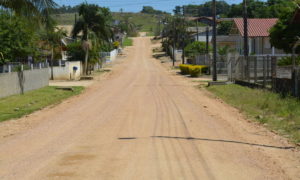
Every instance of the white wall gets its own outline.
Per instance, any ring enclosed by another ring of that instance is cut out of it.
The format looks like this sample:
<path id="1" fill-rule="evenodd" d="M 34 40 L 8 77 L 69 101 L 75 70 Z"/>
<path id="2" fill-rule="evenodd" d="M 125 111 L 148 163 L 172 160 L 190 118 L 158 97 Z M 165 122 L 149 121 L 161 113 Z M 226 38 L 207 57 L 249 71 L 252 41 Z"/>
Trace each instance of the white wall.
<path id="1" fill-rule="evenodd" d="M 65 66 L 57 66 L 53 67 L 53 74 L 54 80 L 79 80 L 82 72 L 82 65 L 80 61 L 67 61 L 66 63 L 65 61 Z M 51 68 L 49 68 L 49 75 L 51 79 Z M 74 72 L 73 67 L 77 67 L 77 70 L 75 71 Z"/>
<path id="2" fill-rule="evenodd" d="M 110 60 L 113 61 L 117 58 L 118 52 L 117 48 L 116 50 L 115 48 L 114 50 L 110 52 Z"/>

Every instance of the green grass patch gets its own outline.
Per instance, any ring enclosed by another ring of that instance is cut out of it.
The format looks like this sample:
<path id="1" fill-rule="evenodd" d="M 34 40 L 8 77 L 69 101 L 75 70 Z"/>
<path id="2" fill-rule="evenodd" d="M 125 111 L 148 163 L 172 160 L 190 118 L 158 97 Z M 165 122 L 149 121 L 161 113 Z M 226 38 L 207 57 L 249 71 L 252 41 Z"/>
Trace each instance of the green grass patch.
<path id="1" fill-rule="evenodd" d="M 265 125 L 269 128 L 276 131 L 280 134 L 291 139 L 294 143 L 300 143 L 300 101 L 292 97 L 284 98 L 277 94 L 269 91 L 254 89 L 249 88 L 237 85 L 226 85 L 222 86 L 211 86 L 207 89 L 212 92 L 226 102 L 241 110 L 243 112 L 250 118 L 255 120 Z"/>
<path id="2" fill-rule="evenodd" d="M 26 115 L 50 105 L 56 104 L 62 101 L 62 100 L 81 93 L 82 92 L 84 88 L 82 87 L 73 87 L 73 91 L 69 91 L 56 89 L 56 87 L 52 87 L 48 86 L 49 87 L 42 88 L 40 89 L 27 92 L 23 95 L 15 95 L 3 98 L 0 99 L 0 122 L 11 119 L 15 118 L 19 118 L 25 115 Z"/>
<path id="3" fill-rule="evenodd" d="M 123 45 L 124 47 L 128 46 L 132 46 L 133 44 L 133 40 L 130 38 L 126 37 L 124 40 Z"/>

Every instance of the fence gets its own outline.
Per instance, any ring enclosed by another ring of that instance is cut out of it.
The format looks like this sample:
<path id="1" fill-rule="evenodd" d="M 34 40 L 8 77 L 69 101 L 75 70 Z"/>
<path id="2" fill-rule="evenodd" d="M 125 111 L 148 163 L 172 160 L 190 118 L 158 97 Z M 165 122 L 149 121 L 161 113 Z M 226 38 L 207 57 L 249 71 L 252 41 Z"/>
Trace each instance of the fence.
<path id="1" fill-rule="evenodd" d="M 24 93 L 24 92 L 48 86 L 49 82 L 49 79 L 48 68 L 34 68 L 35 66 L 31 66 L 32 68 L 28 70 L 19 71 L 15 72 L 4 73 L 0 73 L 0 98 L 16 94 Z M 14 69 L 11 66 L 10 67 L 10 69 Z M 42 67 L 42 65 L 37 66 Z M 3 68 L 5 66 L 2 66 L 2 70 Z"/>
<path id="2" fill-rule="evenodd" d="M 40 62 L 42 63 L 28 64 L 16 63 L 12 63 L 0 66 L 0 73 L 6 73 L 17 72 L 25 70 L 31 70 L 38 69 L 47 68 L 49 67 L 49 63 L 47 62 Z"/>
<path id="3" fill-rule="evenodd" d="M 212 73 L 212 57 L 209 55 L 198 55 L 193 59 L 189 59 L 188 62 L 190 64 L 205 65 L 210 66 Z M 223 56 L 218 56 L 217 59 L 217 74 L 222 75 L 227 75 L 228 73 L 228 62 L 227 58 L 230 56 L 227 57 Z"/>
<path id="4" fill-rule="evenodd" d="M 287 56 L 279 55 L 275 56 L 265 55 L 261 55 L 249 56 L 247 60 L 242 56 L 238 54 L 230 54 L 226 57 L 218 56 L 217 59 L 217 75 L 227 75 L 227 79 L 238 84 L 251 87 L 260 88 L 266 88 L 274 91 L 283 95 L 284 96 L 288 95 L 292 95 L 300 98 L 300 67 L 298 67 L 293 71 L 292 66 L 278 66 L 277 63 L 279 59 Z M 200 55 L 194 59 L 187 63 L 212 66 L 212 60 L 210 56 Z"/>
<path id="5" fill-rule="evenodd" d="M 296 97 L 300 97 L 300 68 L 296 67 L 294 71 L 292 66 L 278 66 L 277 63 L 282 56 L 249 56 L 248 61 L 242 56 L 238 58 L 233 58 L 229 60 L 228 67 L 228 79 L 237 83 L 237 84 L 244 85 L 252 87 L 264 88 L 272 90 L 284 96 L 291 95 Z"/>

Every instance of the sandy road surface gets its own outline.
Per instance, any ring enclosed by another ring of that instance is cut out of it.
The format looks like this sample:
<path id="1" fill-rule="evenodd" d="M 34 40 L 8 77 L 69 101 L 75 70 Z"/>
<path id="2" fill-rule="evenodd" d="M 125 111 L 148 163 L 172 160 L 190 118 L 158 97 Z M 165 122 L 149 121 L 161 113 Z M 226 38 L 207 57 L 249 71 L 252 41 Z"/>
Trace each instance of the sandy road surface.
<path id="1" fill-rule="evenodd" d="M 141 37 L 134 40 L 135 46 L 129 50 L 130 53 L 125 62 L 114 68 L 113 73 L 105 80 L 96 83 L 79 96 L 71 99 L 53 108 L 46 109 L 17 121 L 10 121 L 0 124 L 0 131 L 15 127 L 20 122 L 33 123 L 25 130 L 16 131 L 16 134 L 0 139 L 0 179 L 98 179 L 102 180 L 117 179 L 139 180 L 144 179 L 154 180 L 159 179 L 165 180 L 186 179 L 221 179 L 236 180 L 255 179 L 259 180 L 270 179 L 300 179 L 300 173 L 299 152 L 293 149 L 287 149 L 290 145 L 277 136 L 254 124 L 247 122 L 236 110 L 209 96 L 203 91 L 197 90 L 181 77 L 172 74 L 151 57 L 151 44 L 149 38 Z"/>

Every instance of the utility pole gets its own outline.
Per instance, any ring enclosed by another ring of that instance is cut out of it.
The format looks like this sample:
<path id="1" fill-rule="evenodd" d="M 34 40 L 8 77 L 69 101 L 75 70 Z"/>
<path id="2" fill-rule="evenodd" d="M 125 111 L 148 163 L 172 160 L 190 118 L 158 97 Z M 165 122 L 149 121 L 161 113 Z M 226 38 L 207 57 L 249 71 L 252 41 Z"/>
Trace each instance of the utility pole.
<path id="1" fill-rule="evenodd" d="M 206 29 L 206 53 L 208 56 L 209 50 L 209 26 L 207 26 Z"/>
<path id="2" fill-rule="evenodd" d="M 175 41 L 176 37 L 175 26 L 175 19 L 173 19 L 173 68 L 175 65 L 175 44 L 176 46 Z"/>
<path id="3" fill-rule="evenodd" d="M 246 72 L 245 70 L 246 77 L 248 80 L 249 82 L 250 80 L 250 67 L 249 56 L 248 58 L 249 54 L 249 49 L 248 38 L 249 40 L 248 35 L 248 21 L 247 4 L 247 0 L 242 0 L 244 1 L 243 4 L 243 15 L 244 31 L 244 58 L 246 62 Z"/>
<path id="4" fill-rule="evenodd" d="M 216 25 L 216 0 L 213 0 L 212 3 L 213 3 L 212 6 L 213 14 L 212 12 L 213 18 L 213 38 L 212 36 L 213 44 L 213 81 L 217 81 L 217 55 L 216 38 L 217 34 Z"/>
<path id="5" fill-rule="evenodd" d="M 199 35 L 198 22 L 198 18 L 196 21 L 197 35 L 197 41 L 199 41 Z"/>
<path id="6" fill-rule="evenodd" d="M 184 6 L 182 7 L 183 11 L 183 29 L 184 27 L 183 33 L 183 35 L 182 42 L 183 40 L 182 45 L 182 64 L 185 64 L 185 37 L 186 33 L 185 20 L 185 7 Z"/>

